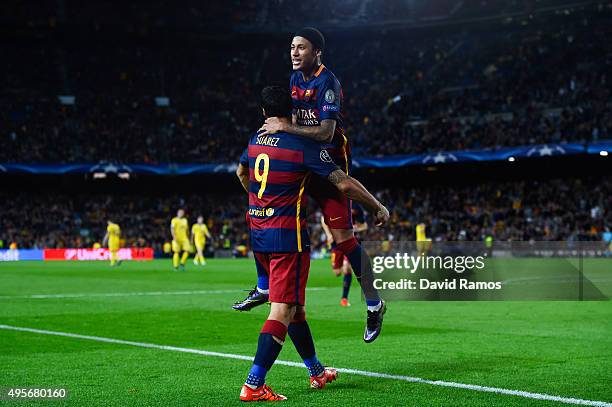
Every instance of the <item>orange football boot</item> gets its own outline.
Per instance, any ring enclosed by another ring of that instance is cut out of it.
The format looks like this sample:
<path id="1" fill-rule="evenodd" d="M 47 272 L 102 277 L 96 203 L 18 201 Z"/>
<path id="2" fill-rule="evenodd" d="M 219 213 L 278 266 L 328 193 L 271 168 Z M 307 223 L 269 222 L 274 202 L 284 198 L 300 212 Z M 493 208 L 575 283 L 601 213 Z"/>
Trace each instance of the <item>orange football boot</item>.
<path id="1" fill-rule="evenodd" d="M 346 298 L 342 298 L 340 304 L 343 307 L 350 307 L 351 305 L 348 301 L 348 299 Z"/>
<path id="2" fill-rule="evenodd" d="M 269 386 L 265 384 L 258 388 L 254 389 L 251 388 L 245 384 L 242 387 L 240 394 L 240 400 L 245 402 L 256 401 L 280 401 L 288 399 L 283 395 L 275 393 Z"/>
<path id="3" fill-rule="evenodd" d="M 320 376 L 310 377 L 310 387 L 314 389 L 323 389 L 327 383 L 330 383 L 337 379 L 338 373 L 336 369 L 332 368 L 325 367 L 322 375 Z"/>

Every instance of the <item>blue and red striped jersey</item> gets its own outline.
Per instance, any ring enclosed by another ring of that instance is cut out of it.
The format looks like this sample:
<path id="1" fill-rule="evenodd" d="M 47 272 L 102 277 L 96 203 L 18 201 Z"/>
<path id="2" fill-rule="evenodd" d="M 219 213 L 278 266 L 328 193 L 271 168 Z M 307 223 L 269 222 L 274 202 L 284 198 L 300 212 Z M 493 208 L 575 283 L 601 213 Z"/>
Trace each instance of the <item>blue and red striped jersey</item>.
<path id="1" fill-rule="evenodd" d="M 295 71 L 291 74 L 290 85 L 293 109 L 298 125 L 307 126 L 319 126 L 322 120 L 328 119 L 336 120 L 336 126 L 331 145 L 327 145 L 327 149 L 336 163 L 343 171 L 349 172 L 351 156 L 349 144 L 344 132 L 343 113 L 343 93 L 340 83 L 333 73 L 322 64 L 310 80 L 305 81 L 301 71 Z"/>
<path id="2" fill-rule="evenodd" d="M 311 173 L 327 178 L 330 173 L 338 169 L 324 146 L 313 140 L 286 133 L 277 133 L 266 136 L 253 135 L 250 139 L 248 147 L 241 156 L 240 163 L 249 167 L 249 205 L 247 213 L 247 222 L 250 229 L 251 245 L 254 252 L 299 252 L 311 250 L 306 221 L 307 196 L 304 191 Z"/>

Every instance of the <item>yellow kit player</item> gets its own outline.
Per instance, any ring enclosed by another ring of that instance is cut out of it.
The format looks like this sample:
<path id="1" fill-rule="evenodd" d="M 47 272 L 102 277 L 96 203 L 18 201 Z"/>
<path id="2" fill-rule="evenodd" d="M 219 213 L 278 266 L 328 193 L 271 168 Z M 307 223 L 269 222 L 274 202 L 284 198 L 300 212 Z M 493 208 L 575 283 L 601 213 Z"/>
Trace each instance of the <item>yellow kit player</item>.
<path id="1" fill-rule="evenodd" d="M 196 254 L 194 260 L 195 265 L 199 264 L 205 267 L 206 263 L 206 259 L 203 255 L 207 237 L 209 240 L 211 237 L 210 233 L 206 225 L 202 216 L 198 216 L 197 223 L 193 224 L 191 231 L 192 232 L 191 236 L 192 242 L 195 246 L 196 250 Z"/>
<path id="2" fill-rule="evenodd" d="M 416 242 L 417 250 L 418 254 L 425 254 L 431 249 L 432 243 L 431 239 L 426 237 L 426 226 L 423 222 L 416 225 Z"/>
<path id="3" fill-rule="evenodd" d="M 185 212 L 182 208 L 177 211 L 177 216 L 172 219 L 171 224 L 172 245 L 173 255 L 173 266 L 175 271 L 178 271 L 179 267 L 183 270 L 189 255 L 190 249 L 191 251 L 189 236 L 188 237 L 189 230 L 188 221 L 184 216 Z M 182 250 L 183 254 L 179 264 L 179 254 Z"/>
<path id="4" fill-rule="evenodd" d="M 120 244 L 120 239 L 121 231 L 119 225 L 109 220 L 107 223 L 107 231 L 103 240 L 103 246 L 106 246 L 108 242 L 108 248 L 110 252 L 110 265 L 113 266 L 120 265 L 121 263 L 118 256 L 118 252 Z"/>

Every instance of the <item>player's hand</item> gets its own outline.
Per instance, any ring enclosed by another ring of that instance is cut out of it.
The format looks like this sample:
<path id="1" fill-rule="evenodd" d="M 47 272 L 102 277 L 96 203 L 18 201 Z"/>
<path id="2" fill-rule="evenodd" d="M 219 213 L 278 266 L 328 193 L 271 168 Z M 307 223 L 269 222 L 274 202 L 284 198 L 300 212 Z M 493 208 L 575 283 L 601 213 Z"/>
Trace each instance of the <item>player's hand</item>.
<path id="1" fill-rule="evenodd" d="M 375 214 L 375 225 L 379 227 L 385 225 L 388 221 L 390 217 L 390 214 L 387 208 L 383 205 L 379 203 L 379 207 Z"/>
<path id="2" fill-rule="evenodd" d="M 287 130 L 285 127 L 285 123 L 280 120 L 279 118 L 275 117 L 270 117 L 265 120 L 264 124 L 258 131 L 258 136 L 266 136 L 264 135 L 274 134 L 278 132 L 282 132 Z"/>

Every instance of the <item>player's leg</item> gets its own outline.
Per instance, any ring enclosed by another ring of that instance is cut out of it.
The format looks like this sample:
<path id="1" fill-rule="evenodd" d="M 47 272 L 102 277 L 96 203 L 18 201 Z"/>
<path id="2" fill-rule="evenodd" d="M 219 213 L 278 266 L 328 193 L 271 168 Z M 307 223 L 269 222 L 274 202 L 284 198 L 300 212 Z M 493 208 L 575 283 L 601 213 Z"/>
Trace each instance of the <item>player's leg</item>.
<path id="1" fill-rule="evenodd" d="M 332 270 L 336 277 L 342 275 L 342 270 L 345 257 L 342 253 L 337 250 L 335 243 L 332 243 L 331 258 L 331 264 Z"/>
<path id="2" fill-rule="evenodd" d="M 118 248 L 117 248 L 111 251 L 111 265 L 117 266 L 121 264 L 120 263 L 118 252 Z"/>
<path id="3" fill-rule="evenodd" d="M 183 253 L 180 260 L 180 268 L 184 270 L 185 265 L 189 257 L 189 252 L 190 254 L 191 248 L 189 242 L 190 241 L 184 241 L 180 242 L 181 249 Z"/>
<path id="4" fill-rule="evenodd" d="M 179 244 L 176 240 L 172 240 L 172 246 L 173 256 L 172 260 L 173 268 L 176 272 L 178 270 L 179 264 L 180 249 L 181 249 Z"/>
<path id="5" fill-rule="evenodd" d="M 360 284 L 367 304 L 367 321 L 364 336 L 364 341 L 369 343 L 375 340 L 381 332 L 383 318 L 386 308 L 373 284 L 374 279 L 371 260 L 368 254 L 361 246 L 354 235 L 352 227 L 351 202 L 330 183 L 319 177 L 312 177 L 309 191 L 322 210 L 326 224 L 330 227 L 332 235 L 336 244 L 336 249 L 348 258 L 357 280 Z"/>
<path id="6" fill-rule="evenodd" d="M 331 255 L 332 270 L 337 277 L 343 275 L 343 287 L 341 300 L 340 305 L 345 307 L 351 305 L 348 301 L 348 294 L 350 287 L 352 279 L 352 270 L 349 263 L 347 258 L 341 252 L 337 250 L 335 243 L 334 243 L 332 248 Z"/>
<path id="7" fill-rule="evenodd" d="M 195 243 L 196 252 L 193 259 L 193 263 L 194 265 L 198 265 L 199 263 L 199 255 L 198 248 L 199 246 L 197 240 Z"/>
<path id="8" fill-rule="evenodd" d="M 204 240 L 201 245 L 200 249 L 198 253 L 200 258 L 200 265 L 205 266 L 206 264 L 206 259 L 204 255 L 205 251 L 206 240 L 205 242 Z"/>
<path id="9" fill-rule="evenodd" d="M 351 305 L 348 300 L 349 293 L 352 280 L 352 269 L 349 262 L 345 259 L 343 263 L 342 271 L 343 277 L 343 287 L 341 301 L 341 305 L 346 307 Z"/>
<path id="10" fill-rule="evenodd" d="M 386 311 L 386 306 L 385 302 L 381 300 L 379 295 L 373 284 L 374 279 L 371 260 L 369 256 L 353 235 L 352 230 L 340 229 L 332 229 L 332 233 L 338 241 L 337 247 L 348 259 L 358 282 L 360 283 L 362 291 L 366 300 L 367 310 L 366 326 L 363 338 L 366 343 L 373 342 L 379 335 L 382 328 L 383 318 Z"/>
<path id="11" fill-rule="evenodd" d="M 328 383 L 337 379 L 337 373 L 336 369 L 330 368 L 325 368 L 317 358 L 314 342 L 305 314 L 305 308 L 302 306 L 298 306 L 294 316 L 289 325 L 288 330 L 289 335 L 298 353 L 301 357 L 308 370 L 310 378 L 310 384 L 312 388 L 322 389 Z"/>
<path id="12" fill-rule="evenodd" d="M 285 340 L 289 323 L 294 317 L 296 306 L 296 302 L 280 302 L 272 301 L 269 316 L 263 326 L 259 336 L 257 350 L 252 367 L 245 383 L 242 387 L 239 400 L 246 401 L 274 401 L 287 399 L 286 397 L 275 393 L 265 384 L 266 373 L 270 370 L 281 351 Z M 280 262 L 272 263 L 270 254 L 260 254 L 259 258 L 267 264 L 268 269 L 277 274 L 276 289 L 283 290 L 292 283 L 280 281 L 291 272 L 286 269 L 279 269 L 285 266 L 287 262 Z M 280 290 L 277 297 L 281 299 L 286 298 L 289 293 Z"/>
<path id="13" fill-rule="evenodd" d="M 194 264 L 204 265 L 206 264 L 205 259 L 203 255 L 204 245 L 202 242 L 195 241 L 196 254 L 194 257 Z"/>
<path id="14" fill-rule="evenodd" d="M 232 308 L 238 311 L 248 311 L 257 306 L 264 304 L 268 302 L 269 288 L 269 265 L 264 254 L 254 253 L 254 255 L 257 273 L 257 285 L 248 294 L 244 299 L 235 303 Z"/>
<path id="15" fill-rule="evenodd" d="M 287 327 L 295 311 L 295 305 L 280 303 L 272 303 L 270 313 L 259 334 L 257 349 L 253 364 L 245 382 L 241 389 L 240 400 L 245 401 L 271 401 L 286 400 L 285 396 L 275 393 L 266 385 L 265 381 L 267 373 L 271 369 L 281 350 L 284 343 L 287 332 Z"/>

